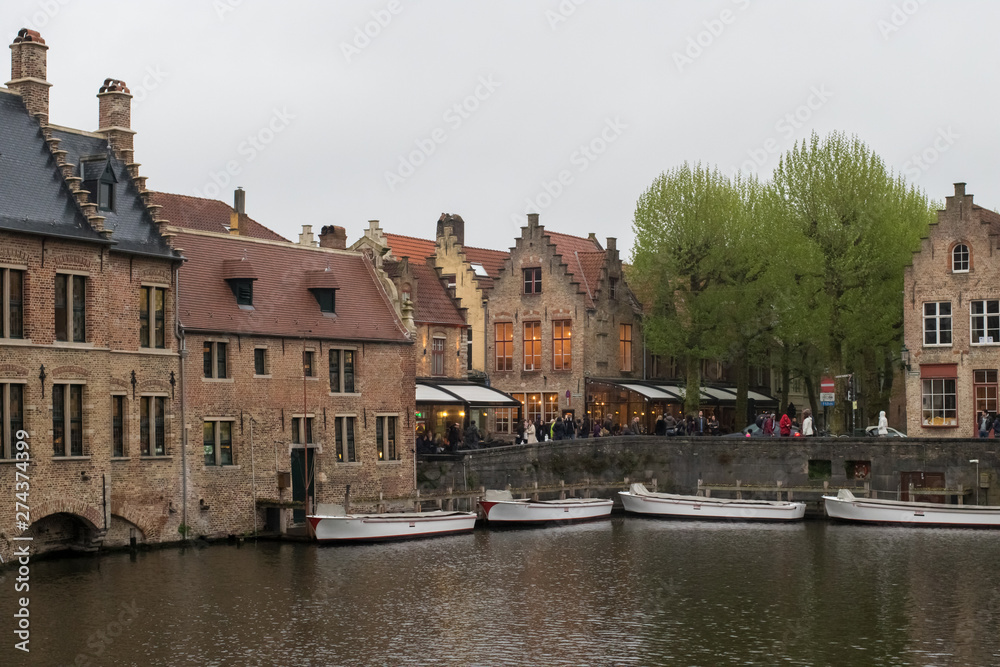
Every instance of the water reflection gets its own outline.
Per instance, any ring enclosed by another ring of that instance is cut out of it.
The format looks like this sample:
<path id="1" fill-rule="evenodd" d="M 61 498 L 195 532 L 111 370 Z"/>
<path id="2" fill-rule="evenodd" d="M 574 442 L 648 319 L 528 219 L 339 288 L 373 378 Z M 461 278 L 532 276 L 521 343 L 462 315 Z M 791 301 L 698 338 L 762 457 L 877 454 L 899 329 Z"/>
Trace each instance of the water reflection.
<path id="1" fill-rule="evenodd" d="M 662 521 L 617 516 L 608 521 L 551 529 L 490 532 L 404 543 L 346 547 L 269 543 L 143 552 L 132 563 L 127 555 L 34 563 L 31 583 L 32 651 L 27 661 L 7 644 L 0 649 L 3 664 L 212 665 L 764 665 L 983 665 L 1000 664 L 1000 541 L 996 532 L 866 527 L 812 523 L 764 526 Z M 11 619 L 14 601 L 6 594 L 0 598 L 2 618 Z M 11 592 L 14 574 L 8 569 L 0 586 Z M 138 613 L 123 621 L 122 613 L 131 603 Z"/>

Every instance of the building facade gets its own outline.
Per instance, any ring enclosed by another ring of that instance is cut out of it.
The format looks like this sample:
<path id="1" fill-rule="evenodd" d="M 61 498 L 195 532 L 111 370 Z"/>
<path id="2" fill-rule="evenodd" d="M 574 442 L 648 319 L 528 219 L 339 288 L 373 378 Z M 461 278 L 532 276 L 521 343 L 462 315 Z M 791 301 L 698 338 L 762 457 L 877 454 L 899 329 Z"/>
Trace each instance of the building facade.
<path id="1" fill-rule="evenodd" d="M 998 371 L 1000 367 L 1000 261 L 996 259 L 1000 232 L 1000 215 L 975 204 L 964 183 L 956 183 L 953 196 L 947 197 L 945 209 L 941 211 L 904 273 L 904 360 L 908 366 L 905 380 L 907 432 L 909 436 L 969 438 L 977 435 L 977 412 L 997 413 Z"/>

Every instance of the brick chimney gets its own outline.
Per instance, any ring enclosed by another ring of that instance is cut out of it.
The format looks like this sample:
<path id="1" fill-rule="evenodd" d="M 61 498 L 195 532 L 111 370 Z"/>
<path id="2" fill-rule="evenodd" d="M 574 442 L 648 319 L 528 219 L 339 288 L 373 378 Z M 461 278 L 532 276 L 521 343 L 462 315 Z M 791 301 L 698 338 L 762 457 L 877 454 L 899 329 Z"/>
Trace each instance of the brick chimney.
<path id="1" fill-rule="evenodd" d="M 606 249 L 608 253 L 612 253 L 615 256 L 617 256 L 616 241 L 616 237 L 607 237 L 606 242 Z"/>
<path id="2" fill-rule="evenodd" d="M 47 54 L 48 46 L 37 31 L 22 28 L 10 46 L 12 52 L 11 71 L 11 80 L 4 85 L 21 96 L 28 112 L 37 118 L 44 125 L 48 123 L 49 107 L 49 88 L 52 84 L 46 81 L 47 71 Z"/>
<path id="3" fill-rule="evenodd" d="M 135 131 L 130 128 L 131 108 L 131 102 L 132 96 L 125 82 L 117 79 L 107 78 L 101 87 L 97 96 L 99 100 L 99 127 L 97 131 L 106 137 L 117 158 L 128 164 L 132 163 L 133 153 L 133 138 Z"/>
<path id="4" fill-rule="evenodd" d="M 319 244 L 321 248 L 339 249 L 344 250 L 347 246 L 347 235 L 345 227 L 329 225 L 321 228 L 319 239 Z"/>
<path id="5" fill-rule="evenodd" d="M 230 218 L 229 231 L 230 235 L 236 236 L 240 235 L 243 224 L 246 218 L 245 209 L 245 192 L 240 186 L 234 192 L 234 201 L 233 210 L 230 214 Z"/>
<path id="6" fill-rule="evenodd" d="M 455 236 L 459 245 L 464 245 L 464 221 L 460 215 L 442 213 L 437 223 L 436 238 L 441 239 L 445 234 L 447 229 L 451 229 L 451 234 Z"/>
<path id="7" fill-rule="evenodd" d="M 964 197 L 966 193 L 966 183 L 962 182 L 954 183 L 955 196 L 960 197 Z"/>
<path id="8" fill-rule="evenodd" d="M 234 208 L 238 214 L 245 214 L 245 192 L 242 187 L 237 187 L 234 193 Z"/>

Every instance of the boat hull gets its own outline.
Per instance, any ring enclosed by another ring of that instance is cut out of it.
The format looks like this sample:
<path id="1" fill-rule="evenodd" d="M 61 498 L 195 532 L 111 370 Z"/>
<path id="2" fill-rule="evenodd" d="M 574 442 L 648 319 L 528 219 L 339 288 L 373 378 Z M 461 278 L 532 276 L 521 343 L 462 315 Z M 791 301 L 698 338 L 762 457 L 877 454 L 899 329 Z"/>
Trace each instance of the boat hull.
<path id="1" fill-rule="evenodd" d="M 613 506 L 613 501 L 609 499 L 584 502 L 561 501 L 543 502 L 494 501 L 483 500 L 479 503 L 489 524 L 536 524 L 569 522 L 593 520 L 609 516 Z"/>
<path id="2" fill-rule="evenodd" d="M 411 513 L 371 515 L 325 516 L 311 516 L 307 517 L 313 528 L 317 541 L 329 543 L 345 543 L 413 539 L 454 534 L 473 531 L 477 517 L 475 513 L 467 512 L 432 512 L 428 513 Z"/>
<path id="3" fill-rule="evenodd" d="M 831 518 L 843 521 L 878 524 L 893 524 L 917 526 L 982 528 L 1000 528 L 1000 507 L 944 505 L 937 506 L 927 503 L 909 503 L 902 501 L 878 501 L 863 498 L 845 499 L 829 496 L 823 496 L 827 515 Z"/>
<path id="4" fill-rule="evenodd" d="M 694 496 L 679 496 L 667 497 L 649 496 L 627 492 L 619 492 L 625 510 L 632 513 L 667 518 L 707 520 L 758 521 L 795 521 L 804 518 L 806 503 L 748 501 L 744 502 L 737 501 L 717 502 L 712 499 Z"/>

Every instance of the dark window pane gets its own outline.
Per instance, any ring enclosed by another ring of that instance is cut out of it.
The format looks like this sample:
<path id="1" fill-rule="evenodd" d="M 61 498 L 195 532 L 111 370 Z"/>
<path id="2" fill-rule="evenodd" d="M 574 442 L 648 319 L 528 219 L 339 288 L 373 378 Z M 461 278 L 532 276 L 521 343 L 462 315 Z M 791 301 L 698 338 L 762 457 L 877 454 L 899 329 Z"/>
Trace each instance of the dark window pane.
<path id="1" fill-rule="evenodd" d="M 139 313 L 140 319 L 140 347 L 149 347 L 150 343 L 149 295 L 150 291 L 150 287 L 140 287 Z"/>
<path id="2" fill-rule="evenodd" d="M 340 369 L 340 350 L 329 350 L 329 364 L 330 392 L 337 393 L 341 392 Z"/>
<path id="3" fill-rule="evenodd" d="M 154 397 L 153 400 L 155 404 L 155 415 L 154 428 L 155 444 L 154 451 L 155 455 L 165 455 L 165 435 L 164 431 L 165 419 L 165 397 Z"/>
<path id="4" fill-rule="evenodd" d="M 383 460 L 386 458 L 385 453 L 384 430 L 384 425 L 385 417 L 376 417 L 376 432 L 377 454 L 379 460 Z"/>
<path id="5" fill-rule="evenodd" d="M 161 288 L 154 289 L 155 347 L 160 348 L 165 348 L 165 290 Z"/>
<path id="6" fill-rule="evenodd" d="M 217 369 L 217 373 L 216 377 L 221 378 L 227 378 L 227 343 L 216 343 L 216 353 L 217 357 L 216 361 Z"/>
<path id="7" fill-rule="evenodd" d="M 313 443 L 312 428 L 313 418 L 305 418 L 306 436 L 305 443 Z"/>
<path id="8" fill-rule="evenodd" d="M 124 396 L 112 396 L 112 414 L 113 446 L 113 457 L 124 457 Z"/>
<path id="9" fill-rule="evenodd" d="M 313 358 L 314 353 L 311 351 L 303 351 L 303 372 L 306 377 L 314 377 Z"/>
<path id="10" fill-rule="evenodd" d="M 352 462 L 356 461 L 354 429 L 355 423 L 355 418 L 351 417 L 346 418 L 346 438 L 347 460 Z"/>
<path id="11" fill-rule="evenodd" d="M 252 305 L 253 301 L 253 280 L 235 280 L 235 286 L 236 300 L 239 305 Z"/>
<path id="12" fill-rule="evenodd" d="M 391 460 L 397 459 L 396 446 L 396 417 L 388 417 L 387 420 L 388 421 L 387 446 L 388 453 L 387 458 Z"/>
<path id="13" fill-rule="evenodd" d="M 315 292 L 318 303 L 319 303 L 321 312 L 335 313 L 335 290 L 331 289 L 316 289 Z"/>
<path id="14" fill-rule="evenodd" d="M 213 362 L 212 358 L 214 345 L 209 342 L 205 342 L 203 346 L 203 365 L 204 377 L 209 378 L 213 377 Z"/>
<path id="15" fill-rule="evenodd" d="M 150 442 L 150 397 L 140 397 L 140 436 L 141 448 L 140 453 L 144 456 L 149 456 L 151 451 Z"/>
<path id="16" fill-rule="evenodd" d="M 254 350 L 255 375 L 266 375 L 265 366 L 265 354 L 266 350 L 258 348 Z"/>
<path id="17" fill-rule="evenodd" d="M 17 270 L 10 270 L 8 273 L 8 286 L 10 310 L 9 317 L 9 328 L 8 337 L 18 339 L 23 338 L 23 282 L 24 272 Z"/>
<path id="18" fill-rule="evenodd" d="M 301 444 L 300 419 L 301 418 L 293 417 L 291 421 L 292 437 L 292 444 Z"/>
<path id="19" fill-rule="evenodd" d="M 86 320 L 85 313 L 86 291 L 86 279 L 82 276 L 73 276 L 73 292 L 72 296 L 73 306 L 73 340 L 76 342 L 84 342 L 86 339 Z"/>
<path id="20" fill-rule="evenodd" d="M 66 456 L 65 439 L 65 401 L 66 397 L 65 393 L 66 385 L 53 385 L 52 389 L 53 407 L 53 447 L 55 456 Z"/>
<path id="21" fill-rule="evenodd" d="M 217 422 L 205 421 L 203 427 L 204 465 L 215 465 L 215 426 Z"/>
<path id="22" fill-rule="evenodd" d="M 219 439 L 220 465 L 233 465 L 232 440 L 232 422 L 219 422 Z"/>
<path id="23" fill-rule="evenodd" d="M 55 293 L 54 297 L 55 305 L 55 332 L 56 340 L 63 341 L 68 341 L 67 331 L 68 315 L 67 311 L 68 283 L 69 276 L 61 274 L 57 274 L 55 281 Z"/>
<path id="24" fill-rule="evenodd" d="M 71 455 L 76 456 L 83 456 L 83 443 L 82 426 L 83 418 L 82 401 L 83 385 L 70 385 L 70 439 Z"/>
<path id="25" fill-rule="evenodd" d="M 355 375 L 354 354 L 354 350 L 343 350 L 343 355 L 344 393 L 355 393 Z"/>

